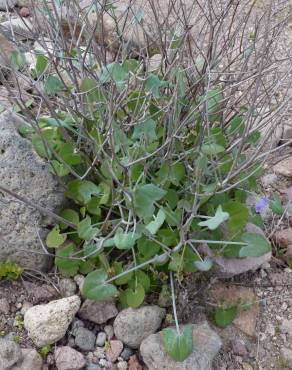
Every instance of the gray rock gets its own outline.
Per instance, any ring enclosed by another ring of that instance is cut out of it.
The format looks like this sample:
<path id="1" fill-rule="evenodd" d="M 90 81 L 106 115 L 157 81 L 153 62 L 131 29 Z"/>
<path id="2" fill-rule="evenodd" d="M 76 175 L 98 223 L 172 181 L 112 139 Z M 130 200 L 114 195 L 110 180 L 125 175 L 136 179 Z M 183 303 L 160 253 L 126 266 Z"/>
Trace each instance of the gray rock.
<path id="1" fill-rule="evenodd" d="M 84 303 L 82 305 L 80 310 L 78 314 L 80 318 L 99 324 L 102 324 L 106 322 L 110 319 L 114 317 L 118 314 L 118 311 L 116 307 L 115 302 L 111 300 L 107 301 L 99 302 L 87 299 L 86 299 Z"/>
<path id="2" fill-rule="evenodd" d="M 90 351 L 94 350 L 95 347 L 96 337 L 94 334 L 94 333 L 87 329 L 82 327 L 80 327 L 76 330 L 75 341 L 75 345 L 79 347 L 81 349 L 85 351 Z"/>
<path id="3" fill-rule="evenodd" d="M 80 298 L 77 296 L 71 296 L 71 297 L 60 299 L 49 303 L 45 305 L 38 305 L 28 309 L 24 316 L 24 324 L 25 328 L 28 332 L 28 336 L 32 339 L 36 346 L 40 347 L 57 342 L 59 340 L 64 336 L 68 328 L 80 306 Z"/>
<path id="4" fill-rule="evenodd" d="M 99 365 L 91 363 L 92 364 L 87 365 L 86 370 L 102 370 L 102 369 Z"/>
<path id="5" fill-rule="evenodd" d="M 99 332 L 97 336 L 96 342 L 96 346 L 103 347 L 106 341 L 106 339 L 107 337 L 105 332 Z"/>
<path id="6" fill-rule="evenodd" d="M 282 334 L 286 334 L 290 337 L 292 338 L 292 318 L 291 320 L 287 319 L 284 319 L 281 324 L 280 329 L 280 330 Z"/>
<path id="7" fill-rule="evenodd" d="M 8 9 L 12 9 L 17 4 L 17 0 L 0 0 L 0 11 L 6 11 Z"/>
<path id="8" fill-rule="evenodd" d="M 13 35 L 14 36 L 16 40 L 23 40 L 34 39 L 35 33 L 34 35 L 33 27 L 32 23 L 27 19 L 23 20 L 23 19 L 19 17 L 17 18 L 12 18 L 8 21 L 2 22 L 0 25 L 0 32 L 10 39 L 13 39 Z M 13 29 L 13 34 L 12 32 Z"/>
<path id="9" fill-rule="evenodd" d="M 55 359 L 56 365 L 58 370 L 78 370 L 83 368 L 86 364 L 86 362 L 84 356 L 79 352 L 67 346 L 62 346 L 64 347 L 58 347 L 55 352 Z"/>
<path id="10" fill-rule="evenodd" d="M 77 332 L 78 328 L 83 327 L 84 327 L 84 325 L 83 321 L 76 319 L 75 318 L 72 324 L 71 330 L 71 334 L 74 336 L 75 336 Z"/>
<path id="11" fill-rule="evenodd" d="M 21 349 L 22 353 L 23 359 L 11 368 L 11 370 L 41 370 L 42 368 L 42 359 L 39 353 L 34 349 Z"/>
<path id="12" fill-rule="evenodd" d="M 204 323 L 197 325 L 193 325 L 193 350 L 189 357 L 182 362 L 177 362 L 168 356 L 164 349 L 161 337 L 161 332 L 151 335 L 145 339 L 143 341 L 140 347 L 140 350 L 143 360 L 150 370 L 212 370 L 212 362 L 222 345 L 220 337 L 209 326 L 207 322 Z"/>
<path id="13" fill-rule="evenodd" d="M 121 356 L 124 360 L 128 361 L 130 358 L 134 353 L 134 352 L 131 348 L 125 347 L 122 352 L 121 355 Z"/>
<path id="14" fill-rule="evenodd" d="M 155 333 L 159 328 L 164 317 L 166 312 L 165 309 L 152 305 L 154 306 L 146 306 L 136 309 L 129 308 L 124 310 L 119 313 L 114 322 L 114 332 L 117 338 L 118 339 L 128 346 L 132 348 L 138 348 L 142 341 L 146 338 L 151 334 Z"/>
<path id="15" fill-rule="evenodd" d="M 35 153 L 29 140 L 22 138 L 17 132 L 16 127 L 20 124 L 20 120 L 15 114 L 9 113 L 0 114 L 0 183 L 12 191 L 27 198 L 34 203 L 52 210 L 56 210 L 61 205 L 63 198 L 63 194 L 59 186 L 57 181 L 49 171 L 45 162 Z M 52 259 L 44 254 L 36 231 L 37 230 L 41 238 L 45 238 L 47 233 L 46 226 L 53 221 L 48 217 L 41 214 L 33 208 L 21 203 L 14 198 L 1 191 L 0 224 L 0 260 L 11 260 L 15 261 L 24 267 L 28 267 L 39 270 L 47 270 L 51 265 Z"/>
<path id="16" fill-rule="evenodd" d="M 238 356 L 245 357 L 248 355 L 248 351 L 245 343 L 243 340 L 236 338 L 231 343 L 232 350 L 234 354 Z"/>
<path id="17" fill-rule="evenodd" d="M 8 314 L 10 310 L 10 306 L 8 300 L 5 298 L 1 298 L 0 301 L 0 314 Z"/>
<path id="18" fill-rule="evenodd" d="M 9 369 L 22 358 L 22 354 L 20 346 L 18 345 L 13 341 L 8 340 L 3 338 L 0 338 L 0 369 L 3 370 L 7 370 Z"/>
<path id="19" fill-rule="evenodd" d="M 282 359 L 284 363 L 284 365 L 290 369 L 292 368 L 292 350 L 288 348 L 284 347 L 282 348 L 281 349 L 281 353 Z"/>
<path id="20" fill-rule="evenodd" d="M 112 325 L 106 325 L 104 328 L 104 333 L 105 331 L 108 340 L 112 339 L 114 335 L 114 330 Z"/>
<path id="21" fill-rule="evenodd" d="M 76 282 L 75 284 L 74 280 L 67 278 L 63 278 L 65 279 L 61 279 L 59 283 L 59 288 L 62 296 L 64 297 L 68 297 L 73 295 L 76 293 L 77 287 Z"/>
<path id="22" fill-rule="evenodd" d="M 223 278 L 230 278 L 236 275 L 250 271 L 254 271 L 270 261 L 272 254 L 269 252 L 261 256 L 257 257 L 235 258 L 218 257 L 214 256 L 211 250 L 207 247 L 205 251 L 213 260 L 215 262 L 214 271 L 218 277 Z M 246 226 L 246 231 L 250 233 L 255 233 L 260 235 L 265 236 L 262 230 L 257 226 L 253 224 L 248 223 Z"/>

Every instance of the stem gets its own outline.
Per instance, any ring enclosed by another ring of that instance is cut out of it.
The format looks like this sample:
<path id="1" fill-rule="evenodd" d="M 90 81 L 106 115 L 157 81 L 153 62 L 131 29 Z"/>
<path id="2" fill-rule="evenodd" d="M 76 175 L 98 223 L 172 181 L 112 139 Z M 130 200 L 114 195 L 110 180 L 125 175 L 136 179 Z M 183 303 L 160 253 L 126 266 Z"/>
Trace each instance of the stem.
<path id="1" fill-rule="evenodd" d="M 177 333 L 179 336 L 181 335 L 179 326 L 178 321 L 176 307 L 175 297 L 175 293 L 173 277 L 173 273 L 171 271 L 170 273 L 171 291 L 172 295 L 172 299 L 173 313 L 176 327 Z"/>

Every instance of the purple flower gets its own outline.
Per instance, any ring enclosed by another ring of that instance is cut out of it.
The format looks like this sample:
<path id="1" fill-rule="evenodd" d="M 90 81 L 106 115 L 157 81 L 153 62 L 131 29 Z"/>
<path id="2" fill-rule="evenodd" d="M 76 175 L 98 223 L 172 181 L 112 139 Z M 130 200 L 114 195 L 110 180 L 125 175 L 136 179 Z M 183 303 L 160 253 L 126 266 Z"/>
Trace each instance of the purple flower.
<path id="1" fill-rule="evenodd" d="M 264 197 L 260 199 L 257 203 L 255 207 L 256 213 L 260 213 L 267 207 L 269 203 L 269 199 L 265 197 Z"/>

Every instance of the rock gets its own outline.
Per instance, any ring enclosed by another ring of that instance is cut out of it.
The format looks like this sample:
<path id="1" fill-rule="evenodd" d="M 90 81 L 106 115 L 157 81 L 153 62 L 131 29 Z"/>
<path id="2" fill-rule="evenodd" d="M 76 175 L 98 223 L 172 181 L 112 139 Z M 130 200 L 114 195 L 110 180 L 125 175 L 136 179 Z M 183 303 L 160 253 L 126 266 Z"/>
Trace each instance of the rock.
<path id="1" fill-rule="evenodd" d="M 282 160 L 275 165 L 274 168 L 275 173 L 287 177 L 292 177 L 292 157 L 289 157 Z"/>
<path id="2" fill-rule="evenodd" d="M 0 26 L 0 32 L 6 36 L 9 39 L 13 40 L 14 38 L 17 40 L 21 41 L 30 40 L 28 39 L 34 40 L 36 35 L 34 33 L 33 29 L 34 29 L 32 24 L 28 19 L 24 20 L 20 17 L 16 18 L 12 18 L 9 20 L 1 23 Z M 12 30 L 13 28 L 13 32 L 12 34 Z"/>
<path id="3" fill-rule="evenodd" d="M 0 301 L 0 314 L 8 314 L 10 310 L 10 306 L 8 300 L 5 298 L 1 298 Z"/>
<path id="4" fill-rule="evenodd" d="M 292 245 L 292 228 L 290 227 L 285 229 L 277 231 L 274 235 L 274 239 L 276 243 L 283 247 L 283 246 L 286 247 L 290 245 Z"/>
<path id="5" fill-rule="evenodd" d="M 84 327 L 85 326 L 83 322 L 83 321 L 76 319 L 75 318 L 72 324 L 71 330 L 71 334 L 74 336 L 76 335 L 77 331 L 80 327 Z"/>
<path id="6" fill-rule="evenodd" d="M 244 357 L 248 356 L 248 351 L 244 341 L 243 340 L 236 338 L 238 339 L 234 339 L 231 343 L 232 350 L 235 355 L 239 356 Z"/>
<path id="7" fill-rule="evenodd" d="M 20 348 L 19 345 L 14 342 L 0 337 L 0 369 L 3 370 L 7 370 L 9 369 L 22 358 L 22 353 Z"/>
<path id="8" fill-rule="evenodd" d="M 284 363 L 284 365 L 290 369 L 292 368 L 292 349 L 286 348 L 287 347 L 282 347 L 281 349 L 281 353 L 282 359 Z"/>
<path id="9" fill-rule="evenodd" d="M 102 324 L 106 322 L 110 319 L 114 317 L 118 314 L 118 311 L 114 302 L 110 300 L 108 301 L 99 302 L 87 299 L 86 299 L 84 303 L 83 303 L 79 312 L 78 313 L 79 317 L 85 320 L 91 321 L 97 324 Z"/>
<path id="10" fill-rule="evenodd" d="M 95 347 L 96 337 L 94 334 L 94 333 L 87 329 L 82 327 L 80 327 L 76 330 L 75 339 L 75 345 L 79 347 L 81 349 L 85 351 L 90 351 L 94 350 Z"/>
<path id="11" fill-rule="evenodd" d="M 87 365 L 86 370 L 102 370 L 102 369 L 99 365 L 91 363 L 92 364 Z"/>
<path id="12" fill-rule="evenodd" d="M 67 278 L 63 278 L 65 279 L 61 279 L 59 283 L 59 288 L 62 296 L 64 297 L 68 297 L 73 295 L 76 293 L 77 289 L 76 282 L 75 284 L 74 280 Z"/>
<path id="13" fill-rule="evenodd" d="M 33 306 L 32 303 L 28 302 L 25 301 L 23 304 L 20 312 L 22 316 L 23 315 L 24 316 L 27 310 Z"/>
<path id="14" fill-rule="evenodd" d="M 25 348 L 21 350 L 23 358 L 15 365 L 10 369 L 12 370 L 41 370 L 43 361 L 39 353 L 34 349 L 25 349 Z"/>
<path id="15" fill-rule="evenodd" d="M 143 370 L 142 366 L 141 365 L 138 360 L 137 356 L 136 355 L 132 355 L 134 356 L 131 356 L 128 363 L 129 367 L 129 369 L 127 370 Z"/>
<path id="16" fill-rule="evenodd" d="M 117 365 L 117 370 L 128 370 L 128 363 L 125 361 L 119 361 Z"/>
<path id="17" fill-rule="evenodd" d="M 80 306 L 80 298 L 76 295 L 71 297 L 65 298 L 53 301 L 45 305 L 38 305 L 28 309 L 24 316 L 24 325 L 30 339 L 32 339 L 36 346 L 40 347 L 57 342 L 59 340 L 64 336 L 68 327 L 72 321 Z"/>
<path id="18" fill-rule="evenodd" d="M 284 319 L 281 324 L 280 329 L 280 330 L 282 334 L 286 334 L 290 337 L 292 338 L 292 318 L 291 320 L 287 319 Z"/>
<path id="19" fill-rule="evenodd" d="M 128 361 L 130 357 L 134 354 L 134 352 L 131 348 L 125 347 L 122 352 L 121 355 L 121 356 L 124 360 Z"/>
<path id="20" fill-rule="evenodd" d="M 288 264 L 291 264 L 292 262 L 292 245 L 288 245 L 290 246 L 287 246 L 287 250 L 286 251 L 281 257 L 282 260 Z"/>
<path id="21" fill-rule="evenodd" d="M 123 343 L 119 340 L 111 340 L 110 343 L 110 347 L 106 349 L 106 354 L 107 360 L 112 362 L 112 363 L 116 362 L 121 353 L 123 349 Z"/>
<path id="22" fill-rule="evenodd" d="M 242 365 L 242 370 L 253 370 L 253 368 L 249 363 L 243 362 Z"/>
<path id="23" fill-rule="evenodd" d="M 78 286 L 80 291 L 82 291 L 82 289 L 85 278 L 83 275 L 77 274 L 79 275 L 74 276 L 74 280 Z"/>
<path id="24" fill-rule="evenodd" d="M 106 334 L 108 340 L 109 338 L 109 340 L 113 338 L 114 334 L 114 330 L 112 325 L 107 325 L 104 327 L 104 331 Z"/>
<path id="25" fill-rule="evenodd" d="M 38 205 L 57 212 L 63 200 L 63 193 L 58 182 L 49 171 L 45 161 L 39 158 L 32 148 L 31 142 L 19 135 L 16 128 L 23 121 L 12 113 L 8 112 L 0 115 L 0 172 L 1 184 L 18 194 L 24 196 L 32 202 Z M 36 231 L 38 231 L 40 237 L 44 239 L 47 233 L 46 226 L 52 223 L 52 219 L 47 216 L 41 215 L 35 209 L 15 200 L 14 198 L 1 191 L 2 206 L 0 208 L 0 260 L 12 260 L 18 263 L 22 266 L 44 271 L 50 268 L 52 259 L 51 257 L 45 254 L 42 248 Z M 0 45 L 2 46 L 0 35 Z"/>
<path id="26" fill-rule="evenodd" d="M 256 297 L 252 290 L 252 289 L 244 287 L 234 285 L 222 284 L 216 284 L 210 292 L 211 296 L 215 299 L 218 304 L 223 301 L 228 302 L 231 306 L 232 304 L 236 305 L 239 301 L 246 306 L 246 310 L 241 310 L 233 321 L 233 325 L 235 326 L 244 333 L 252 337 L 256 337 L 256 326 L 257 316 L 259 312 L 259 306 L 256 302 Z"/>
<path id="27" fill-rule="evenodd" d="M 106 339 L 107 337 L 105 332 L 99 332 L 97 336 L 96 342 L 96 346 L 103 347 L 106 341 Z"/>
<path id="28" fill-rule="evenodd" d="M 17 4 L 17 0 L 0 0 L 0 11 L 6 11 L 8 9 L 12 9 Z"/>
<path id="29" fill-rule="evenodd" d="M 283 130 L 282 139 L 284 142 L 289 141 L 291 141 L 292 139 L 292 126 L 288 125 L 284 125 Z"/>
<path id="30" fill-rule="evenodd" d="M 67 346 L 62 346 L 64 347 L 58 347 L 55 352 L 55 359 L 56 365 L 58 370 L 78 370 L 83 368 L 86 364 L 86 362 L 84 356 L 79 352 Z"/>
<path id="31" fill-rule="evenodd" d="M 146 338 L 151 334 L 155 333 L 159 328 L 164 317 L 166 312 L 165 309 L 152 305 L 154 306 L 146 306 L 136 309 L 129 308 L 121 311 L 116 318 L 114 322 L 114 332 L 116 337 L 129 347 L 134 348 L 138 348 L 142 341 Z"/>
<path id="32" fill-rule="evenodd" d="M 270 173 L 265 175 L 261 178 L 261 181 L 264 188 L 267 188 L 273 185 L 277 182 L 278 178 L 276 174 L 272 173 Z"/>
<path id="33" fill-rule="evenodd" d="M 204 247 L 208 255 L 213 258 L 214 263 L 215 261 L 214 271 L 219 278 L 230 278 L 236 275 L 244 273 L 248 271 L 254 271 L 261 267 L 265 263 L 269 262 L 272 256 L 271 251 L 263 255 L 258 257 L 234 258 L 218 257 L 214 256 L 212 251 L 208 248 Z M 264 236 L 263 232 L 260 228 L 250 223 L 246 225 L 246 231 L 252 233 L 257 233 L 260 235 Z"/>
<path id="34" fill-rule="evenodd" d="M 20 16 L 25 18 L 26 17 L 30 16 L 30 12 L 29 8 L 25 7 L 22 7 L 19 12 Z"/>
<path id="35" fill-rule="evenodd" d="M 161 332 L 149 336 L 141 342 L 140 350 L 143 360 L 150 370 L 212 370 L 212 361 L 220 349 L 222 344 L 220 337 L 209 326 L 207 322 L 202 323 L 204 324 L 193 325 L 193 350 L 189 357 L 182 362 L 175 362 L 165 351 L 161 336 Z"/>
<path id="36" fill-rule="evenodd" d="M 24 284 L 25 287 L 33 304 L 35 304 L 46 303 L 55 299 L 58 297 L 58 293 L 56 289 L 52 286 L 47 284 L 39 285 L 32 283 L 28 281 L 25 281 Z"/>

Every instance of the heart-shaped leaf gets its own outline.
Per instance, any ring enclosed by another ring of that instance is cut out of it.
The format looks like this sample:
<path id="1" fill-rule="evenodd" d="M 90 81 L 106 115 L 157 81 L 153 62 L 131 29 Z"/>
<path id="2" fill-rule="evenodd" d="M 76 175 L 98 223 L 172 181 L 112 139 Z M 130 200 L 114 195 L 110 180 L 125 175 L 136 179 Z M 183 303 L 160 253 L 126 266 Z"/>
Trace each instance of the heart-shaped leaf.
<path id="1" fill-rule="evenodd" d="M 114 285 L 106 283 L 108 276 L 106 272 L 102 269 L 98 269 L 93 271 L 87 275 L 84 281 L 82 292 L 85 297 L 92 300 L 99 301 L 105 300 L 117 296 L 118 294 L 117 288 Z"/>
<path id="2" fill-rule="evenodd" d="M 209 228 L 210 230 L 214 230 L 218 228 L 221 224 L 229 219 L 229 213 L 223 211 L 221 205 L 219 205 L 214 216 L 211 218 L 205 221 L 199 222 L 198 225 L 203 227 L 205 226 Z"/>
<path id="3" fill-rule="evenodd" d="M 132 248 L 139 237 L 136 233 L 130 232 L 125 234 L 121 228 L 119 228 L 116 233 L 114 237 L 114 241 L 117 248 L 120 249 L 126 250 Z"/>
<path id="4" fill-rule="evenodd" d="M 216 324 L 220 327 L 226 327 L 231 324 L 237 315 L 238 311 L 238 306 L 233 306 L 228 308 L 218 307 L 215 312 L 215 318 Z"/>
<path id="5" fill-rule="evenodd" d="M 142 284 L 137 284 L 136 288 L 134 289 L 128 288 L 124 293 L 126 297 L 126 301 L 129 307 L 136 308 L 140 306 L 143 302 L 145 297 L 145 292 L 144 288 Z"/>
<path id="6" fill-rule="evenodd" d="M 134 194 L 134 202 L 138 216 L 145 218 L 151 218 L 153 215 L 155 210 L 154 203 L 154 202 L 159 200 L 163 198 L 166 193 L 166 192 L 157 186 L 152 184 L 147 184 L 137 187 L 137 188 Z"/>
<path id="7" fill-rule="evenodd" d="M 56 248 L 63 244 L 67 238 L 67 234 L 60 234 L 60 230 L 59 226 L 55 226 L 48 234 L 46 239 L 46 243 L 49 248 Z"/>
<path id="8" fill-rule="evenodd" d="M 65 209 L 61 212 L 60 216 L 67 220 L 68 221 L 76 225 L 79 223 L 79 215 L 75 210 L 71 209 Z M 60 225 L 60 229 L 63 230 L 68 228 L 68 225 L 61 223 Z"/>
<path id="9" fill-rule="evenodd" d="M 178 334 L 176 330 L 172 328 L 167 328 L 162 331 L 162 338 L 165 349 L 169 356 L 173 358 L 176 361 L 181 362 L 185 360 L 192 352 L 193 348 L 193 325 L 186 325 L 183 329 L 182 333 Z"/>
<path id="10" fill-rule="evenodd" d="M 62 248 L 56 251 L 55 263 L 61 273 L 65 276 L 71 277 L 76 275 L 79 269 L 79 268 L 81 261 L 77 259 L 69 259 L 74 256 L 75 257 L 77 257 L 76 254 L 77 251 L 75 245 L 71 243 Z"/>
<path id="11" fill-rule="evenodd" d="M 210 258 L 206 257 L 203 261 L 195 261 L 194 263 L 196 268 L 200 271 L 208 271 L 212 268 L 213 264 L 212 260 Z"/>
<path id="12" fill-rule="evenodd" d="M 244 246 L 240 249 L 239 253 L 239 257 L 258 257 L 263 255 L 271 251 L 271 245 L 269 241 L 263 236 L 258 234 L 249 233 L 245 233 L 241 236 L 241 240 L 246 243 L 246 246 Z"/>
<path id="13" fill-rule="evenodd" d="M 77 227 L 78 235 L 81 239 L 86 240 L 90 240 L 98 233 L 99 229 L 91 226 L 91 218 L 88 216 L 86 216 L 86 218 L 80 222 L 78 223 Z"/>
<path id="14" fill-rule="evenodd" d="M 147 230 L 153 235 L 155 235 L 160 228 L 163 224 L 165 220 L 166 216 L 164 211 L 160 209 L 157 214 L 157 216 L 154 216 L 154 221 L 150 222 L 146 227 Z"/>

